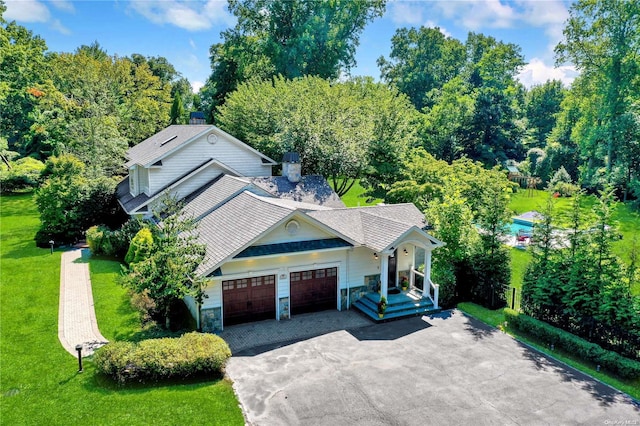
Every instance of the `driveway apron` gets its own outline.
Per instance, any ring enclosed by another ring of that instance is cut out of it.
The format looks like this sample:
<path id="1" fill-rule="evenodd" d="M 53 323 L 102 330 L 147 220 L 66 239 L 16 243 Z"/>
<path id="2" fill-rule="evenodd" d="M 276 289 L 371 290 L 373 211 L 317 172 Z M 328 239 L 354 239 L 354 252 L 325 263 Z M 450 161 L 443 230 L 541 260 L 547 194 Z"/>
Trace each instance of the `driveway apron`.
<path id="1" fill-rule="evenodd" d="M 508 335 L 453 310 L 429 317 L 417 317 L 386 323 L 337 331 L 294 343 L 259 347 L 236 354 L 228 361 L 227 370 L 245 413 L 247 424 L 254 425 L 466 425 L 622 424 L 640 424 L 640 408 L 629 397 L 516 341 Z"/>

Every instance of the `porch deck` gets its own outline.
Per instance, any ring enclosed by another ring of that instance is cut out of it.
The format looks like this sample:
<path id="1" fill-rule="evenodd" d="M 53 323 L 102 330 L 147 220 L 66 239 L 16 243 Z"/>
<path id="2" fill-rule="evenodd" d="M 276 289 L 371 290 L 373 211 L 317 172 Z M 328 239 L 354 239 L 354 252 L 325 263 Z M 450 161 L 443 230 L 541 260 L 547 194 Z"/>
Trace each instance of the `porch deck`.
<path id="1" fill-rule="evenodd" d="M 441 309 L 435 308 L 433 302 L 428 297 L 422 297 L 422 292 L 415 290 L 411 290 L 402 292 L 398 294 L 388 294 L 387 301 L 387 307 L 385 312 L 383 318 L 379 318 L 377 311 L 377 305 L 380 300 L 381 295 L 378 293 L 368 293 L 358 300 L 354 302 L 352 306 L 376 322 L 381 322 L 396 319 L 439 312 Z"/>

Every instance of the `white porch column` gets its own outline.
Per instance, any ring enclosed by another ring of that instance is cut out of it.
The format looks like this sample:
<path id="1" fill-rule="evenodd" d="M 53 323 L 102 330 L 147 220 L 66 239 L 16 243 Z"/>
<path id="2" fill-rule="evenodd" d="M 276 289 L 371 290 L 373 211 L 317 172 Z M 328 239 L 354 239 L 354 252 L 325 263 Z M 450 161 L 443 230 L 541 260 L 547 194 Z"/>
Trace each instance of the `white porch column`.
<path id="1" fill-rule="evenodd" d="M 385 297 L 387 300 L 388 292 L 388 274 L 389 276 L 388 269 L 389 255 L 381 253 L 381 265 L 380 272 L 381 278 L 380 276 L 381 284 L 381 297 Z"/>
<path id="2" fill-rule="evenodd" d="M 424 268 L 425 279 L 430 286 L 431 263 L 431 254 L 432 256 L 431 250 L 429 250 L 425 249 L 425 270 Z"/>

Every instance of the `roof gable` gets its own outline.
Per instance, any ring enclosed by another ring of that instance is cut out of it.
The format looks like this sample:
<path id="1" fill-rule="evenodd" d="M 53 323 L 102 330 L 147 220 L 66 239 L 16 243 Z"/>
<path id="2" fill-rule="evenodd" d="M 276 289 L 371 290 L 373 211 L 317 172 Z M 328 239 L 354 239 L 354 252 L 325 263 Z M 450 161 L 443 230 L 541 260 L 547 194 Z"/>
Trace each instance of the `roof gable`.
<path id="1" fill-rule="evenodd" d="M 308 215 L 324 223 L 331 228 L 343 233 L 357 241 L 361 244 L 377 251 L 383 251 L 388 249 L 412 229 L 421 230 L 427 225 L 423 215 L 411 202 L 405 204 L 385 205 L 344 209 L 338 209 L 327 211 L 319 211 L 309 212 Z M 422 231 L 425 237 L 432 238 L 426 232 Z"/>
<path id="2" fill-rule="evenodd" d="M 194 141 L 210 133 L 224 137 L 241 148 L 252 152 L 258 156 L 268 164 L 276 164 L 276 162 L 243 142 L 213 125 L 171 125 L 129 149 L 127 153 L 128 162 L 126 163 L 126 167 L 131 167 L 136 164 L 147 167 L 184 147 Z"/>

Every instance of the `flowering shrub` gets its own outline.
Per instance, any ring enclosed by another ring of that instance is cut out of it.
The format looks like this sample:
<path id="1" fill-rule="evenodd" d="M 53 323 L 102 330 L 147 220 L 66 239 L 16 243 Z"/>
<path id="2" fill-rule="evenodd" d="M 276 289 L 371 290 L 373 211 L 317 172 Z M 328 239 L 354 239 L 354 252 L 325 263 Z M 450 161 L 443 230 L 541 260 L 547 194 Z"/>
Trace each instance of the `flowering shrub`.
<path id="1" fill-rule="evenodd" d="M 387 306 L 387 301 L 385 297 L 383 295 L 377 305 L 378 307 L 378 313 L 380 314 L 384 314 L 385 311 Z"/>

